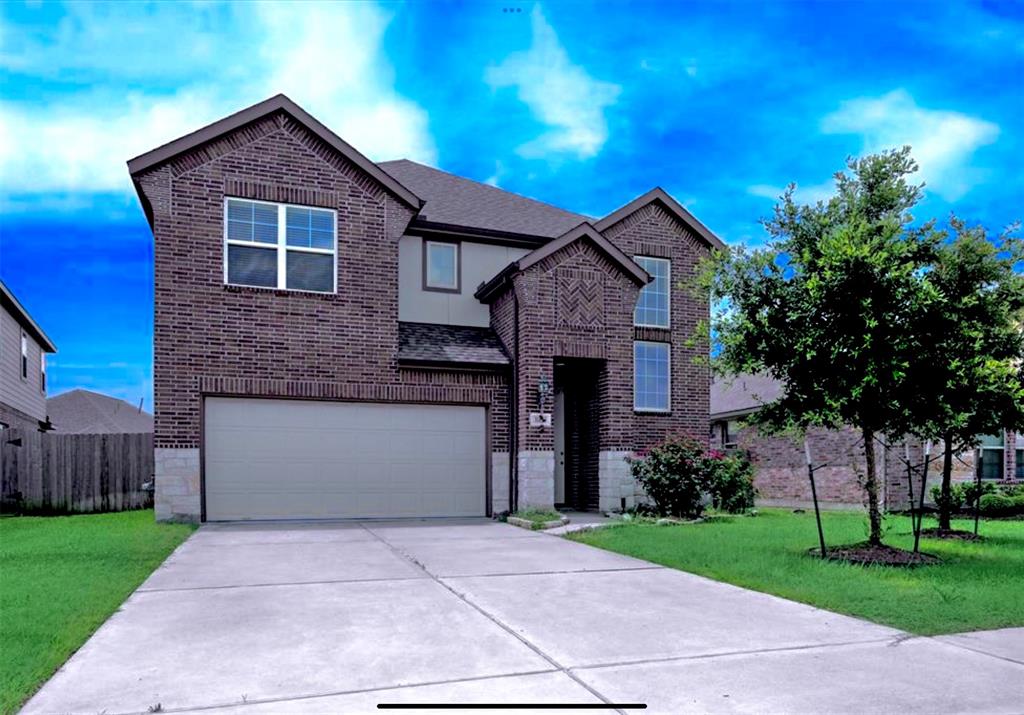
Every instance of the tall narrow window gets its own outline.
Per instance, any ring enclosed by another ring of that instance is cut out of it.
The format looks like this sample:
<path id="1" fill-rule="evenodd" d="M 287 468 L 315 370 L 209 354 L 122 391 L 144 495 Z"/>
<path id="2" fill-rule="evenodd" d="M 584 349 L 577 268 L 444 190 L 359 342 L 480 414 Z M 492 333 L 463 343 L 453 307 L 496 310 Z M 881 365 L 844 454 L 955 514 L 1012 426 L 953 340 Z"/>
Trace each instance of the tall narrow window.
<path id="1" fill-rule="evenodd" d="M 668 343 L 637 341 L 634 344 L 634 410 L 646 412 L 668 412 L 670 408 L 670 347 Z"/>
<path id="2" fill-rule="evenodd" d="M 642 288 L 638 298 L 634 316 L 635 326 L 670 328 L 670 299 L 671 263 L 668 259 L 640 256 L 636 256 L 635 260 L 644 270 L 652 276 L 652 281 Z"/>
<path id="3" fill-rule="evenodd" d="M 459 281 L 459 245 L 454 243 L 431 241 L 424 241 L 424 289 L 458 292 L 460 288 Z"/>
<path id="4" fill-rule="evenodd" d="M 46 392 L 46 353 L 42 350 L 40 350 L 40 382 L 39 380 L 40 391 L 44 393 Z"/>
<path id="5" fill-rule="evenodd" d="M 335 292 L 336 236 L 335 212 L 330 210 L 229 198 L 226 202 L 225 225 L 225 280 L 228 284 L 318 292 Z"/>
<path id="6" fill-rule="evenodd" d="M 26 334 L 22 331 L 21 338 L 20 369 L 21 379 L 27 379 L 28 375 L 28 339 Z"/>

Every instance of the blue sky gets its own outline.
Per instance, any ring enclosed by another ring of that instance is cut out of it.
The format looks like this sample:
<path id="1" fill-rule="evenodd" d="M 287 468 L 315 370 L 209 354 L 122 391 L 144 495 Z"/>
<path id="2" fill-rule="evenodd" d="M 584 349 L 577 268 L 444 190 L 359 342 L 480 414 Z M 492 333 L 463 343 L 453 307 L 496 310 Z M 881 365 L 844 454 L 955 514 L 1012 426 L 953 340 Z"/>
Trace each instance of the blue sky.
<path id="1" fill-rule="evenodd" d="M 407 157 L 591 215 L 601 216 L 655 185 L 663 186 L 730 244 L 764 240 L 758 222 L 790 180 L 809 201 L 823 195 L 847 156 L 910 143 L 921 166 L 927 195 L 918 215 L 945 217 L 952 211 L 996 230 L 1024 216 L 1024 183 L 1019 167 L 1024 147 L 1024 6 L 1017 2 L 809 3 L 518 3 L 501 1 L 388 3 L 5 3 L 0 6 L 0 180 L 0 275 L 59 346 L 50 363 L 51 394 L 81 386 L 152 405 L 152 238 L 129 182 L 125 160 L 277 92 L 285 92 L 373 160 Z"/>

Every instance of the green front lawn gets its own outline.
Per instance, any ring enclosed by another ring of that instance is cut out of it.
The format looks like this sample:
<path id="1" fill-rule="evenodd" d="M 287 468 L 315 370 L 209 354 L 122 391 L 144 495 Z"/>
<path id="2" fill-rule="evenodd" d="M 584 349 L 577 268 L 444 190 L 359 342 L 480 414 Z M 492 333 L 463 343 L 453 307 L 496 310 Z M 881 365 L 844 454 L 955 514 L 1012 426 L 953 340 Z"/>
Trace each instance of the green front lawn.
<path id="1" fill-rule="evenodd" d="M 192 532 L 192 526 L 156 524 L 152 510 L 56 517 L 14 517 L 0 519 L 0 713 L 12 713 L 119 607 L 129 594 Z"/>
<path id="2" fill-rule="evenodd" d="M 782 510 L 766 510 L 753 517 L 737 517 L 693 525 L 659 526 L 648 523 L 634 523 L 572 534 L 567 538 L 674 568 L 892 626 L 914 633 L 927 635 L 1024 625 L 1024 521 L 982 521 L 980 530 L 986 541 L 975 543 L 922 539 L 922 551 L 942 557 L 944 563 L 910 569 L 876 566 L 866 567 L 823 561 L 806 553 L 818 543 L 813 512 L 797 514 Z M 866 517 L 854 512 L 825 512 L 823 521 L 827 544 L 838 545 L 866 540 Z M 909 517 L 889 517 L 885 542 L 896 547 L 912 548 L 913 538 Z M 972 522 L 954 522 L 954 528 L 971 529 Z"/>

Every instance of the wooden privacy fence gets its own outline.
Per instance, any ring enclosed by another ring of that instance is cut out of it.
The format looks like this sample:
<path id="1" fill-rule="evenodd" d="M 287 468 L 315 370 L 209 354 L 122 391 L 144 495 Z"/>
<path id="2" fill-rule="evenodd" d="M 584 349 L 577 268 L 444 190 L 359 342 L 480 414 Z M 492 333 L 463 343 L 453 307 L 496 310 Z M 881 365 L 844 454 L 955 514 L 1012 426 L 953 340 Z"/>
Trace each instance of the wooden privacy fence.
<path id="1" fill-rule="evenodd" d="M 149 507 L 152 503 L 152 493 L 143 486 L 152 479 L 154 462 L 152 433 L 110 434 L 65 434 L 14 429 L 0 431 L 0 509 L 4 512 L 83 512 L 116 511 Z"/>

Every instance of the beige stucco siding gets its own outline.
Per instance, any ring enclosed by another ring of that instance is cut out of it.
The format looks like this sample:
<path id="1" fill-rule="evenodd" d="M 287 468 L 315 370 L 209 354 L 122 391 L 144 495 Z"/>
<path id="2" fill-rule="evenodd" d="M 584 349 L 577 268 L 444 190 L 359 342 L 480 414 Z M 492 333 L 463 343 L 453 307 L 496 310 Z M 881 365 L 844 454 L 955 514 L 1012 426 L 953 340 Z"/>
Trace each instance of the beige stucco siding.
<path id="1" fill-rule="evenodd" d="M 22 332 L 21 325 L 5 310 L 0 310 L 0 402 L 39 420 L 44 420 L 46 416 L 46 395 L 40 391 L 40 346 L 29 334 L 28 338 L 28 375 L 24 380 L 21 376 L 21 350 L 20 343 Z"/>
<path id="2" fill-rule="evenodd" d="M 403 236 L 399 244 L 399 321 L 475 326 L 488 326 L 490 322 L 489 308 L 474 298 L 473 294 L 479 285 L 492 277 L 510 263 L 528 253 L 526 249 L 475 243 L 465 241 L 461 243 L 461 289 L 459 293 L 436 292 L 423 290 L 423 238 L 412 236 Z"/>

